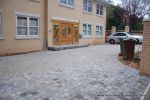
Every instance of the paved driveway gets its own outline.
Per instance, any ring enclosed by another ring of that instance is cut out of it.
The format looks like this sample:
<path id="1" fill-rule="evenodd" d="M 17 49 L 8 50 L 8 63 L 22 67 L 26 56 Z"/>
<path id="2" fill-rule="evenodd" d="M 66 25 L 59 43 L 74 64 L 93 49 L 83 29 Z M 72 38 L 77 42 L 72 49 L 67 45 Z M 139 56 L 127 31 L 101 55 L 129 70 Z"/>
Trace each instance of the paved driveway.
<path id="1" fill-rule="evenodd" d="M 54 52 L 50 51 L 45 51 L 28 54 L 12 56 L 8 57 L 1 57 L 0 60 L 0 100 L 2 99 L 19 100 L 140 100 L 141 95 L 142 95 L 147 87 L 149 82 L 150 82 L 150 78 L 141 76 L 139 76 L 138 71 L 134 69 L 130 68 L 123 64 L 118 61 L 117 56 L 119 52 L 119 45 L 109 45 L 105 44 L 107 45 L 94 46 L 83 48 Z"/>

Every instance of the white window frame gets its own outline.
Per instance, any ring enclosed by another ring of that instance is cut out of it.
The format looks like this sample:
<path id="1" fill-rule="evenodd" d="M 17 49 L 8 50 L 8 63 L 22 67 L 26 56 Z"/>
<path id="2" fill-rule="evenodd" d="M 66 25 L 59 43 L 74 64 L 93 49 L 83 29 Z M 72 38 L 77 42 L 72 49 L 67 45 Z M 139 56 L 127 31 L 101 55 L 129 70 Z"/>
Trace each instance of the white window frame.
<path id="1" fill-rule="evenodd" d="M 0 29 L 1 27 L 0 34 L 0 39 L 3 39 L 3 32 L 2 19 L 2 15 L 3 11 L 1 9 L 0 12 L 1 20 L 0 18 L 1 22 L 0 20 L 1 24 Z"/>
<path id="2" fill-rule="evenodd" d="M 104 30 L 104 26 L 103 25 L 96 25 L 96 32 L 95 31 L 96 37 L 102 37 L 103 35 Z M 97 30 L 97 26 L 99 27 L 99 30 Z M 100 26 L 102 29 L 100 31 Z M 97 32 L 99 32 L 99 36 L 97 33 Z"/>
<path id="3" fill-rule="evenodd" d="M 40 16 L 38 15 L 26 14 L 20 13 L 16 13 L 16 39 L 29 39 L 40 38 Z M 27 19 L 27 35 L 18 35 L 17 30 L 18 25 L 17 24 L 17 17 L 26 17 Z M 38 31 L 38 35 L 30 35 L 30 30 L 29 29 L 33 26 L 30 26 L 30 18 L 37 18 L 38 20 L 38 27 L 37 25 Z"/>
<path id="4" fill-rule="evenodd" d="M 83 37 L 84 38 L 91 38 L 92 36 L 92 24 L 91 23 L 83 23 L 82 26 L 82 31 L 83 35 L 82 33 Z M 89 31 L 91 31 L 91 35 L 88 34 L 89 30 L 88 28 L 89 24 L 91 26 L 91 30 Z M 86 36 L 83 31 L 84 31 L 84 24 L 87 26 L 86 29 Z"/>
<path id="5" fill-rule="evenodd" d="M 103 5 L 99 4 L 97 4 L 96 7 L 96 15 L 100 16 L 104 16 L 104 6 Z M 98 8 L 99 12 L 97 14 L 97 9 L 99 5 L 99 10 Z M 101 5 L 103 8 L 103 10 L 101 9 Z M 102 14 L 101 15 L 101 10 L 102 10 Z"/>
<path id="6" fill-rule="evenodd" d="M 83 11 L 85 12 L 92 13 L 93 11 L 93 1 L 92 0 L 88 0 L 87 0 L 86 11 L 84 8 L 84 0 L 83 1 Z M 89 9 L 88 9 L 90 5 L 89 2 L 91 1 L 92 3 L 92 8 L 90 12 Z"/>
<path id="7" fill-rule="evenodd" d="M 69 5 L 69 0 L 65 0 L 67 1 L 67 4 L 62 3 L 61 0 L 59 0 L 59 5 L 64 6 L 70 8 L 74 8 L 75 6 L 75 0 L 73 0 L 73 5 Z"/>

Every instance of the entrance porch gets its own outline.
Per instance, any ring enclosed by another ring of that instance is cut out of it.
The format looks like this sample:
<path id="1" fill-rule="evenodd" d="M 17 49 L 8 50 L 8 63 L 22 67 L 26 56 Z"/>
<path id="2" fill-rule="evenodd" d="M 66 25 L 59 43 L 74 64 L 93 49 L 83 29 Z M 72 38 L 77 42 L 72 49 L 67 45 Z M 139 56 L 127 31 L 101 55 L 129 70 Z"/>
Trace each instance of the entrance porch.
<path id="1" fill-rule="evenodd" d="M 62 50 L 71 49 L 84 47 L 88 47 L 88 45 L 76 44 L 72 45 L 66 45 L 56 46 L 52 46 L 48 47 L 48 50 L 54 51 L 58 51 Z"/>
<path id="2" fill-rule="evenodd" d="M 56 46 L 68 45 L 79 44 L 79 23 L 71 22 L 59 21 L 55 20 L 54 22 L 53 20 L 53 45 Z"/>

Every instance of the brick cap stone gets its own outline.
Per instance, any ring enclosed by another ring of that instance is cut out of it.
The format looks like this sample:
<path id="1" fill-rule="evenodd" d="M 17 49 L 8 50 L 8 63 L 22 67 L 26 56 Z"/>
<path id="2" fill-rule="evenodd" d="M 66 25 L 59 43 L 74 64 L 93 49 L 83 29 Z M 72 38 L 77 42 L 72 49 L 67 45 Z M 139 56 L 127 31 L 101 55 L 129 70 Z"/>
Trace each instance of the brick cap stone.
<path id="1" fill-rule="evenodd" d="M 149 21 L 150 23 L 150 18 L 142 20 L 145 22 Z"/>

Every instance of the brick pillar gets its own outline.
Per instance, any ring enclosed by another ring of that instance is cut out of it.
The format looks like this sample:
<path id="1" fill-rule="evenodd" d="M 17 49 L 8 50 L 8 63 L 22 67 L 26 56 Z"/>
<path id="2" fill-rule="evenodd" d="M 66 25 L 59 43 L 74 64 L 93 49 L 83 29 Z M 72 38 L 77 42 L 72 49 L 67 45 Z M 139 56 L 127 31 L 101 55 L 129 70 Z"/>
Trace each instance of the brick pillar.
<path id="1" fill-rule="evenodd" d="M 130 30 L 130 26 L 125 26 L 125 32 L 129 32 Z"/>
<path id="2" fill-rule="evenodd" d="M 141 62 L 140 71 L 139 71 L 141 75 L 145 75 L 150 76 L 150 19 L 146 19 L 145 21 L 144 19 L 144 27 L 143 36 L 144 38 L 142 46 L 143 47 L 142 50 Z"/>
<path id="3" fill-rule="evenodd" d="M 112 26 L 111 33 L 111 34 L 116 32 L 116 26 Z"/>

